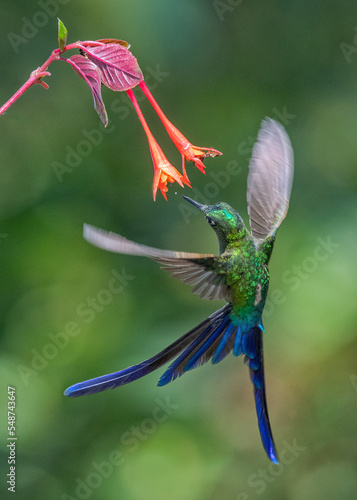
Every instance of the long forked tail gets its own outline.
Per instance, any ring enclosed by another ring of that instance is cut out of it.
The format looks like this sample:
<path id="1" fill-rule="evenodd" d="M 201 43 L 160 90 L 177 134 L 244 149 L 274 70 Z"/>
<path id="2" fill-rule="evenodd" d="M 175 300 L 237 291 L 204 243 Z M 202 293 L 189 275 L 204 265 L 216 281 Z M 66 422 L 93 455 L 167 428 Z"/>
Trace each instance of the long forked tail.
<path id="1" fill-rule="evenodd" d="M 100 392 L 118 387 L 127 384 L 145 376 L 167 363 L 183 351 L 187 358 L 187 362 L 195 356 L 199 350 L 202 350 L 201 361 L 196 363 L 195 366 L 203 363 L 209 359 L 207 342 L 213 342 L 214 338 L 222 336 L 223 331 L 229 322 L 230 305 L 226 305 L 214 313 L 193 329 L 163 350 L 154 356 L 138 364 L 117 372 L 92 379 L 76 384 L 66 389 L 65 395 L 71 397 L 76 397 Z M 166 384 L 190 368 L 183 368 L 180 372 L 180 368 L 172 369 L 172 365 L 160 380 L 159 385 L 164 385 L 162 378 L 166 376 Z"/>
<path id="2" fill-rule="evenodd" d="M 263 446 L 270 460 L 274 463 L 278 464 L 278 457 L 273 438 L 269 418 L 266 397 L 264 371 L 263 348 L 263 332 L 259 326 L 255 326 L 249 333 L 254 340 L 251 345 L 252 350 L 248 355 L 246 354 L 245 362 L 249 363 L 250 373 L 250 377 L 253 384 L 256 409 L 259 429 Z"/>
<path id="3" fill-rule="evenodd" d="M 262 335 L 262 329 L 258 326 L 248 326 L 237 321 L 232 321 L 232 306 L 228 303 L 179 339 L 154 356 L 138 364 L 117 372 L 102 376 L 79 383 L 67 388 L 64 394 L 69 397 L 75 397 L 92 394 L 115 388 L 127 384 L 145 376 L 159 368 L 174 358 L 176 358 L 161 377 L 158 385 L 163 386 L 190 370 L 201 365 L 211 359 L 214 364 L 219 362 L 233 350 L 233 355 L 238 356 L 244 353 L 246 361 L 249 365 L 251 379 L 253 383 L 258 423 L 263 446 L 271 462 L 277 463 L 277 456 L 270 426 L 265 393 Z"/>

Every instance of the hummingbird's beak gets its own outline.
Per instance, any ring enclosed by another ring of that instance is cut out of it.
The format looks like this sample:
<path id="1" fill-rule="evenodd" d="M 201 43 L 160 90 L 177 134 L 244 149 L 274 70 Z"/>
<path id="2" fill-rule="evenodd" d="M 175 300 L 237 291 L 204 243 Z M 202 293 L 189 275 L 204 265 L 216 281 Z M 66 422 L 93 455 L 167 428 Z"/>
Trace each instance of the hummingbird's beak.
<path id="1" fill-rule="evenodd" d="M 190 198 L 186 196 L 182 195 L 183 200 L 184 199 L 193 205 L 201 211 L 204 212 L 205 208 L 206 210 L 206 205 L 201 204 Z"/>

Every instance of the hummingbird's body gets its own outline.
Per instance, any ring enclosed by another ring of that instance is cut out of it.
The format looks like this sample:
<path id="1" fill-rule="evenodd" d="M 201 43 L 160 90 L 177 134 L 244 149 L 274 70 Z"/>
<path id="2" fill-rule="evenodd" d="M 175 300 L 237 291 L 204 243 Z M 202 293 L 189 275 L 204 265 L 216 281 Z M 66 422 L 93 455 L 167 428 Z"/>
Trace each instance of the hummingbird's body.
<path id="1" fill-rule="evenodd" d="M 161 352 L 143 362 L 121 371 L 76 384 L 65 391 L 65 395 L 74 397 L 99 392 L 126 384 L 146 375 L 173 359 L 172 363 L 160 378 L 158 385 L 163 386 L 179 376 L 211 359 L 213 364 L 218 363 L 232 351 L 235 356 L 244 354 L 253 385 L 259 428 L 264 448 L 271 461 L 277 463 L 277 456 L 270 426 L 266 401 L 263 358 L 263 332 L 262 315 L 267 295 L 269 283 L 268 264 L 272 251 L 277 229 L 286 215 L 291 188 L 293 171 L 293 160 L 290 142 L 282 126 L 272 120 L 265 120 L 253 150 L 248 179 L 248 209 L 252 234 L 247 229 L 237 211 L 224 202 L 213 205 L 202 205 L 188 198 L 183 197 L 204 213 L 209 224 L 217 234 L 219 245 L 219 255 L 176 252 L 161 250 L 132 242 L 121 236 L 84 225 L 84 237 L 95 245 L 114 252 L 148 257 L 157 261 L 174 276 L 193 287 L 192 292 L 206 300 L 224 299 L 227 304 Z"/>

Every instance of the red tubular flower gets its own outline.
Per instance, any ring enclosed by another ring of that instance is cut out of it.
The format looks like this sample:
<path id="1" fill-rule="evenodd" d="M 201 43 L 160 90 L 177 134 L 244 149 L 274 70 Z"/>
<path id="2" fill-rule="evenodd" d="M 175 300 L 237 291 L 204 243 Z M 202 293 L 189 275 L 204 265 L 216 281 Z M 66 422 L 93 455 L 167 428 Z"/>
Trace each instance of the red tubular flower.
<path id="1" fill-rule="evenodd" d="M 220 152 L 212 148 L 197 147 L 192 145 L 187 139 L 167 118 L 157 103 L 143 80 L 138 84 L 141 89 L 151 104 L 158 115 L 170 137 L 181 154 L 183 162 L 182 161 L 183 175 L 187 179 L 185 167 L 185 159 L 188 161 L 193 161 L 198 169 L 203 173 L 205 173 L 205 168 L 202 159 L 208 157 L 214 157 L 223 154 Z"/>
<path id="2" fill-rule="evenodd" d="M 175 168 L 167 159 L 151 132 L 147 124 L 132 90 L 131 89 L 127 91 L 128 96 L 132 102 L 136 112 L 146 134 L 154 167 L 153 196 L 155 202 L 156 198 L 157 190 L 159 188 L 163 196 L 167 200 L 166 192 L 168 191 L 167 182 L 172 183 L 176 181 L 182 188 L 185 184 L 191 187 L 190 183 L 187 177 L 180 174 Z"/>
<path id="3" fill-rule="evenodd" d="M 177 182 L 181 186 L 191 186 L 185 170 L 185 160 L 192 161 L 201 172 L 205 174 L 205 167 L 202 160 L 207 157 L 213 157 L 223 154 L 213 148 L 195 147 L 186 138 L 167 118 L 157 103 L 143 80 L 143 75 L 136 59 L 129 49 L 130 45 L 126 41 L 110 38 L 93 41 L 88 40 L 67 44 L 67 30 L 61 20 L 58 18 L 58 34 L 59 48 L 54 50 L 44 64 L 31 73 L 30 77 L 25 83 L 0 109 L 0 116 L 27 90 L 35 84 L 41 84 L 46 90 L 49 86 L 42 80 L 45 76 L 49 76 L 48 67 L 54 61 L 61 60 L 70 64 L 75 71 L 87 84 L 91 90 L 94 102 L 94 107 L 105 127 L 108 123 L 108 118 L 101 92 L 102 84 L 114 91 L 126 91 L 134 106 L 147 137 L 154 166 L 153 196 L 155 201 L 158 188 L 166 200 L 167 183 Z M 158 115 L 170 137 L 182 156 L 182 175 L 169 162 L 153 136 L 145 120 L 132 90 L 136 85 L 140 87 Z M 79 49 L 80 53 L 67 58 L 63 54 L 73 49 Z"/>
<path id="4" fill-rule="evenodd" d="M 153 194 L 154 202 L 156 199 L 156 195 L 158 187 L 167 202 L 166 192 L 168 191 L 167 182 L 172 183 L 176 181 L 182 188 L 184 183 L 191 187 L 189 183 L 167 160 L 158 144 L 154 140 L 156 144 L 155 145 L 157 149 L 155 157 L 154 148 L 150 147 L 151 153 L 153 159 L 154 167 Z M 158 158 L 163 158 L 159 165 L 156 163 Z"/>

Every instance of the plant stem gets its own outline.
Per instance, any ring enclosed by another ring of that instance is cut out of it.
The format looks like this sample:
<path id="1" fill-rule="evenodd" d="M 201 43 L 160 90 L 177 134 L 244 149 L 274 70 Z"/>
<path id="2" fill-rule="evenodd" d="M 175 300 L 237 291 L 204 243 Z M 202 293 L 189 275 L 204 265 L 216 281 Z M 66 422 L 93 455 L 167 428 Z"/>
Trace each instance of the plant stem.
<path id="1" fill-rule="evenodd" d="M 158 104 L 143 80 L 138 84 L 141 89 L 147 98 L 162 122 L 168 134 L 181 154 L 185 154 L 185 153 L 192 145 L 186 138 L 168 119 Z"/>
<path id="2" fill-rule="evenodd" d="M 58 59 L 60 51 L 57 49 L 52 52 L 51 56 L 47 59 L 43 65 L 32 72 L 29 78 L 25 83 L 0 109 L 0 116 L 18 99 L 24 94 L 26 90 L 27 90 L 35 84 L 41 84 L 41 79 L 45 76 L 51 74 L 47 70 L 48 66 L 55 60 Z M 42 86 L 44 83 L 42 81 Z"/>
<path id="3" fill-rule="evenodd" d="M 172 125 L 167 118 L 154 98 L 144 81 L 139 82 L 139 86 L 145 95 L 163 123 L 166 129 L 166 124 L 168 124 Z"/>
<path id="4" fill-rule="evenodd" d="M 45 82 L 41 81 L 44 76 L 49 76 L 50 74 L 47 69 L 51 63 L 55 61 L 60 59 L 60 55 L 65 52 L 69 50 L 77 48 L 81 45 L 79 41 L 64 47 L 62 51 L 59 49 L 54 49 L 50 56 L 42 65 L 32 72 L 28 80 L 21 87 L 0 109 L 0 116 L 18 99 L 31 87 L 36 84 L 41 84 L 46 90 L 48 86 Z M 92 46 L 101 45 L 101 43 L 95 42 L 87 42 L 89 41 L 83 43 L 84 46 Z"/>
<path id="5" fill-rule="evenodd" d="M 156 141 L 155 140 L 149 128 L 140 108 L 138 103 L 132 90 L 132 89 L 125 91 L 132 102 L 135 110 L 142 125 L 149 141 L 149 144 L 152 140 Z"/>

